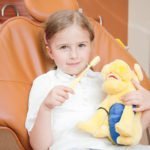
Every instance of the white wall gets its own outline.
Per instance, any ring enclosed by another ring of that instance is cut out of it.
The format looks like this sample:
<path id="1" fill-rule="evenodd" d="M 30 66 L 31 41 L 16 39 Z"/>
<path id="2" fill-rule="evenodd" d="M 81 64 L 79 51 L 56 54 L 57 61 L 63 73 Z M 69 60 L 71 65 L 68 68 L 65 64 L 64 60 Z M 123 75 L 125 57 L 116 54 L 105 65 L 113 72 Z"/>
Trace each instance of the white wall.
<path id="1" fill-rule="evenodd" d="M 149 77 L 150 77 L 150 0 L 128 0 L 129 4 L 129 12 L 128 16 L 129 20 L 128 29 L 128 42 L 129 50 L 146 72 Z"/>

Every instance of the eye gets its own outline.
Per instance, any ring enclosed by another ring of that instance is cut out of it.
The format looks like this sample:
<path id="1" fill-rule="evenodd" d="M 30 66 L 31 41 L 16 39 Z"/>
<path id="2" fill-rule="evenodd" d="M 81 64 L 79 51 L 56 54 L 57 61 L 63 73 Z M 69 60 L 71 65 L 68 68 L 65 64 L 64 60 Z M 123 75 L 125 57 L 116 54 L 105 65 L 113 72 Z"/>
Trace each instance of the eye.
<path id="1" fill-rule="evenodd" d="M 81 48 L 86 46 L 87 45 L 82 43 L 78 45 L 78 47 L 82 47 Z"/>
<path id="2" fill-rule="evenodd" d="M 59 48 L 61 49 L 65 49 L 69 46 L 66 45 L 64 45 Z"/>

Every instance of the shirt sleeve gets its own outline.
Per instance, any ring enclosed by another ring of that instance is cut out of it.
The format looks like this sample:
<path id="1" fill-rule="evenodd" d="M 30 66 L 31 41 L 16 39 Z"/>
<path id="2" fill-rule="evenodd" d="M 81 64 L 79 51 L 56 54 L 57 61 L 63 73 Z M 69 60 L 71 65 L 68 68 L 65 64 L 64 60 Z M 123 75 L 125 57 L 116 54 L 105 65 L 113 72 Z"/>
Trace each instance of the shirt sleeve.
<path id="1" fill-rule="evenodd" d="M 41 104 L 44 100 L 48 94 L 50 90 L 50 87 L 48 79 L 45 74 L 43 75 L 42 75 L 37 78 L 33 81 L 33 83 L 29 96 L 28 111 L 26 120 L 25 125 L 25 126 L 29 133 L 30 132 L 35 122 L 35 120 L 37 116 L 37 114 Z"/>

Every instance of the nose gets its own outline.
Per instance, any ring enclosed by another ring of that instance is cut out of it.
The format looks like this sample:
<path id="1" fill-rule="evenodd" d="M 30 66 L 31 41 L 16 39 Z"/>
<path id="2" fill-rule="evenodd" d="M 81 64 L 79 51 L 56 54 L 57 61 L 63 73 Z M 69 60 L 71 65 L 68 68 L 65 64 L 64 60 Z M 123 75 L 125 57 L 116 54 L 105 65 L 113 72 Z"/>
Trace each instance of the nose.
<path id="1" fill-rule="evenodd" d="M 76 47 L 72 47 L 70 50 L 70 58 L 73 59 L 74 59 L 78 57 L 78 52 Z"/>

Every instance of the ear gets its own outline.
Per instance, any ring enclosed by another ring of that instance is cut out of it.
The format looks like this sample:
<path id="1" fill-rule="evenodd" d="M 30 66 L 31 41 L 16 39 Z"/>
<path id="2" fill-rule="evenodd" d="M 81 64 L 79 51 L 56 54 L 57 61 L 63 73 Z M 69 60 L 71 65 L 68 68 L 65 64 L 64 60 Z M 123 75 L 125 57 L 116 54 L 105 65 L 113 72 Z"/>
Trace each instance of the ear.
<path id="1" fill-rule="evenodd" d="M 53 61 L 54 59 L 53 53 L 50 47 L 48 46 L 46 46 L 46 50 L 48 54 L 49 58 L 50 57 Z"/>
<path id="2" fill-rule="evenodd" d="M 46 38 L 46 34 L 44 32 L 44 37 L 43 37 L 46 48 L 46 51 L 48 55 L 51 59 L 53 59 L 51 50 L 48 45 L 48 42 Z"/>
<path id="3" fill-rule="evenodd" d="M 44 32 L 44 42 L 46 46 L 46 50 L 49 57 L 53 60 L 54 59 L 51 48 L 48 46 L 48 42 L 46 38 L 46 34 Z"/>

